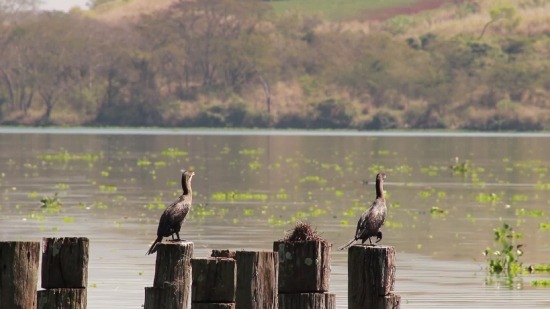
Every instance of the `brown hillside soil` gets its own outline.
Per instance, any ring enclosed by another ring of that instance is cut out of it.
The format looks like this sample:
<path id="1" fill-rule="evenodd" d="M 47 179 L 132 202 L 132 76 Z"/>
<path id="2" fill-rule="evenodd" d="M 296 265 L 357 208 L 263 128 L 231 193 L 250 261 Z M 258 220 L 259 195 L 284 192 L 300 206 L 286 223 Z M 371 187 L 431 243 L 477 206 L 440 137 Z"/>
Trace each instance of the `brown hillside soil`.
<path id="1" fill-rule="evenodd" d="M 448 3 L 457 2 L 457 0 L 420 0 L 413 3 L 406 5 L 391 7 L 375 10 L 370 10 L 360 17 L 366 20 L 383 20 L 399 15 L 412 15 L 424 11 L 428 10 L 432 10 L 438 8 L 444 4 Z"/>

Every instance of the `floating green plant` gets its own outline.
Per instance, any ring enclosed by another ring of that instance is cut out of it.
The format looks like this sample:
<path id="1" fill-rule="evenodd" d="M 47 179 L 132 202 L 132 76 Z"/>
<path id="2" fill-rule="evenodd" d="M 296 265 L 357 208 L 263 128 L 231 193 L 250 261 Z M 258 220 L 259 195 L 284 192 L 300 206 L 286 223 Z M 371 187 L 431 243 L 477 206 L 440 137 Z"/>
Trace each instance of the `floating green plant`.
<path id="1" fill-rule="evenodd" d="M 515 210 L 515 214 L 518 216 L 525 216 L 536 217 L 540 217 L 544 215 L 544 211 L 540 210 L 527 210 L 523 208 L 521 208 Z"/>
<path id="2" fill-rule="evenodd" d="M 543 223 L 545 222 L 539 224 L 539 229 L 543 231 L 549 231 L 550 229 L 550 223 Z"/>
<path id="3" fill-rule="evenodd" d="M 63 217 L 62 221 L 65 223 L 73 223 L 75 222 L 75 218 L 73 217 Z"/>
<path id="4" fill-rule="evenodd" d="M 432 165 L 431 165 L 427 167 L 422 167 L 420 170 L 420 172 L 428 175 L 429 176 L 437 176 L 440 170 L 440 167 Z"/>
<path id="5" fill-rule="evenodd" d="M 161 151 L 161 155 L 171 157 L 169 158 L 174 158 L 178 157 L 187 156 L 188 154 L 189 153 L 185 151 L 177 148 L 168 148 Z"/>
<path id="6" fill-rule="evenodd" d="M 523 202 L 528 200 L 528 195 L 524 194 L 514 194 L 512 197 L 512 201 L 515 202 Z"/>
<path id="7" fill-rule="evenodd" d="M 299 183 L 303 183 L 310 182 L 317 183 L 321 185 L 325 184 L 327 181 L 327 180 L 319 176 L 308 176 L 301 178 L 299 181 Z"/>
<path id="8" fill-rule="evenodd" d="M 99 188 L 100 191 L 105 192 L 115 192 L 117 191 L 117 187 L 116 186 L 100 185 Z"/>
<path id="9" fill-rule="evenodd" d="M 498 195 L 494 193 L 487 194 L 485 193 L 479 193 L 476 197 L 476 201 L 482 203 L 488 203 L 497 202 L 501 200 L 501 197 Z"/>
<path id="10" fill-rule="evenodd" d="M 543 264 L 539 265 L 530 265 L 530 266 L 526 268 L 529 272 L 533 273 L 550 272 L 550 264 Z"/>
<path id="11" fill-rule="evenodd" d="M 44 154 L 38 155 L 38 158 L 47 161 L 60 161 L 64 162 L 75 161 L 79 161 L 94 162 L 98 160 L 103 157 L 103 153 L 97 154 L 87 154 L 89 153 L 81 154 L 71 153 L 66 150 L 62 149 L 57 153 L 51 154 Z"/>
<path id="12" fill-rule="evenodd" d="M 152 164 L 152 162 L 146 158 L 141 158 L 143 159 L 138 159 L 136 164 L 138 165 L 136 166 L 148 166 Z"/>
<path id="13" fill-rule="evenodd" d="M 423 198 L 427 198 L 431 196 L 432 194 L 432 192 L 430 191 L 425 190 L 420 192 L 419 191 L 418 195 Z"/>
<path id="14" fill-rule="evenodd" d="M 253 171 L 259 170 L 262 166 L 262 163 L 256 160 L 255 161 L 249 162 L 249 168 Z"/>
<path id="15" fill-rule="evenodd" d="M 46 213 L 57 213 L 61 211 L 62 202 L 59 200 L 57 191 L 56 193 L 55 191 L 54 196 L 50 197 L 47 196 L 42 198 L 40 201 L 41 205 L 41 209 L 42 207 Z"/>
<path id="16" fill-rule="evenodd" d="M 288 194 L 284 192 L 285 191 L 281 189 L 279 193 L 275 194 L 275 198 L 278 199 L 288 199 Z"/>
<path id="17" fill-rule="evenodd" d="M 540 279 L 542 280 L 535 280 L 531 281 L 530 285 L 534 287 L 550 287 L 550 280 L 544 280 Z"/>
<path id="18" fill-rule="evenodd" d="M 403 228 L 403 224 L 401 222 L 397 222 L 389 220 L 386 220 L 386 222 L 384 224 L 385 227 L 391 229 L 398 229 Z"/>
<path id="19" fill-rule="evenodd" d="M 244 193 L 229 191 L 231 192 L 217 192 L 213 194 L 211 198 L 214 200 L 221 201 L 228 201 L 237 200 L 241 201 L 248 200 L 255 200 L 264 201 L 268 199 L 268 195 L 267 194 L 255 193 Z"/>
<path id="20" fill-rule="evenodd" d="M 264 149 L 260 148 L 255 148 L 257 149 L 243 149 L 239 151 L 239 154 L 247 156 L 258 156 L 263 154 L 264 153 Z"/>
<path id="21" fill-rule="evenodd" d="M 430 209 L 430 213 L 435 216 L 437 216 L 442 215 L 448 213 L 446 212 L 448 211 L 444 210 L 438 206 L 432 206 Z"/>
<path id="22" fill-rule="evenodd" d="M 458 158 L 456 158 L 456 160 L 455 164 L 451 165 L 451 169 L 454 175 L 455 174 L 459 174 L 463 175 L 471 171 L 472 167 L 471 163 L 468 160 L 461 162 L 458 161 Z"/>
<path id="23" fill-rule="evenodd" d="M 35 191 L 31 192 L 30 191 L 27 195 L 28 198 L 31 199 L 36 199 L 38 197 L 38 193 Z"/>
<path id="24" fill-rule="evenodd" d="M 108 205 L 100 201 L 97 201 L 93 203 L 93 206 L 99 209 L 108 209 L 109 207 Z"/>
<path id="25" fill-rule="evenodd" d="M 495 245 L 500 247 L 500 250 L 491 248 L 487 248 L 484 252 L 486 259 L 488 272 L 492 275 L 504 274 L 511 280 L 523 271 L 522 263 L 519 258 L 523 255 L 522 244 L 516 244 L 516 240 L 522 238 L 523 235 L 514 231 L 512 227 L 505 222 L 501 227 L 493 229 Z"/>

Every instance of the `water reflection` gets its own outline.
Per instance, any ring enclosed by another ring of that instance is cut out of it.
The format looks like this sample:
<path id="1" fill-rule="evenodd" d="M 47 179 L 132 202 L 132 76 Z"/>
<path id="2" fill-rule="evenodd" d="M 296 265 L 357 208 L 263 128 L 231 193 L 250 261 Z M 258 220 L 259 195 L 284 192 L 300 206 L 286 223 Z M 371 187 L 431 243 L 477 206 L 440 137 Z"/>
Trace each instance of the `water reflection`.
<path id="1" fill-rule="evenodd" d="M 549 232 L 540 229 L 538 224 L 548 222 L 549 187 L 547 135 L 483 135 L 433 134 L 427 135 L 338 133 L 268 132 L 145 130 L 50 130 L 43 132 L 9 129 L 0 135 L 0 240 L 37 240 L 46 236 L 85 236 L 90 238 L 91 253 L 88 302 L 89 308 L 136 308 L 143 303 L 143 287 L 152 285 L 154 257 L 144 255 L 155 234 L 162 208 L 180 194 L 179 180 L 181 168 L 193 168 L 197 173 L 193 180 L 194 206 L 181 232 L 182 238 L 194 240 L 196 257 L 207 256 L 212 249 L 270 250 L 274 240 L 280 239 L 296 220 L 308 220 L 327 239 L 334 243 L 331 290 L 336 293 L 338 308 L 346 308 L 347 270 L 346 253 L 334 250 L 353 235 L 357 218 L 374 198 L 374 175 L 381 169 L 388 175 L 386 186 L 390 208 L 382 242 L 397 248 L 397 293 L 402 296 L 404 308 L 502 307 L 537 308 L 550 306 L 546 289 L 529 287 L 533 278 L 548 279 L 548 275 L 524 276 L 522 291 L 485 285 L 483 249 L 492 245 L 492 230 L 506 220 L 524 234 L 525 254 L 522 260 L 527 264 L 548 262 L 550 254 L 546 239 Z M 60 213 L 44 213 L 38 206 L 42 196 L 52 196 L 57 191 L 63 204 Z M 456 157 L 472 162 L 468 173 L 453 174 L 449 167 Z M 544 211 L 542 216 L 523 215 L 519 209 Z M 497 196 L 491 203 L 482 199 L 489 193 Z M 168 149 L 186 151 L 186 155 L 173 155 Z M 432 206 L 441 209 L 442 214 L 432 214 Z"/>

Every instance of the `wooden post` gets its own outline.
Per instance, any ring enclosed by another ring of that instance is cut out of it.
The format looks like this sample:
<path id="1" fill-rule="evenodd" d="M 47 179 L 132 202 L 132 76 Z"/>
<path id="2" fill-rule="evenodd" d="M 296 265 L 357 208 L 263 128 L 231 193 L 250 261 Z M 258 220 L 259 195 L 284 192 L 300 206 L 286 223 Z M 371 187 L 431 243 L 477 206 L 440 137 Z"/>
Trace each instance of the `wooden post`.
<path id="1" fill-rule="evenodd" d="M 193 303 L 192 306 L 193 309 L 235 309 L 235 303 Z"/>
<path id="2" fill-rule="evenodd" d="M 331 244 L 322 240 L 300 241 L 292 241 L 285 240 L 274 242 L 274 251 L 278 252 L 279 268 L 278 289 L 279 293 L 278 300 L 280 309 L 311 309 L 315 308 L 324 309 L 334 309 L 336 305 L 335 302 L 335 294 L 328 294 L 330 273 L 330 258 Z"/>
<path id="3" fill-rule="evenodd" d="M 394 247 L 388 246 L 377 246 L 355 245 L 349 248 L 348 255 L 348 309 L 396 309 L 400 307 L 400 296 L 392 293 L 395 282 L 395 251 Z"/>
<path id="4" fill-rule="evenodd" d="M 46 289 L 53 288 L 86 288 L 88 279 L 89 241 L 87 238 L 73 238 L 68 237 L 64 238 L 43 238 L 41 287 Z"/>
<path id="5" fill-rule="evenodd" d="M 274 309 L 278 308 L 278 282 L 278 255 L 274 252 L 266 252 L 236 251 L 237 269 L 237 284 L 236 309 Z"/>
<path id="6" fill-rule="evenodd" d="M 0 308 L 27 309 L 37 308 L 36 297 L 36 288 L 38 280 L 38 274 L 40 246 L 40 242 L 0 242 Z"/>
<path id="7" fill-rule="evenodd" d="M 310 293 L 327 292 L 329 288 L 330 266 L 330 255 L 331 247 L 329 243 L 324 241 L 300 241 L 296 242 L 286 241 L 276 241 L 274 244 L 274 251 L 278 252 L 279 260 L 279 272 L 278 285 L 279 293 Z"/>
<path id="8" fill-rule="evenodd" d="M 279 309 L 294 309 L 298 308 L 303 309 L 313 309 L 317 308 L 334 309 L 336 308 L 335 301 L 335 294 L 323 293 L 296 293 L 294 294 L 279 294 Z"/>
<path id="9" fill-rule="evenodd" d="M 155 273 L 153 287 L 145 287 L 145 298 L 144 309 L 188 309 L 189 299 L 191 284 L 191 260 L 193 253 L 193 242 L 180 241 L 182 242 L 174 242 L 158 243 L 157 250 Z"/>
<path id="10" fill-rule="evenodd" d="M 205 258 L 201 259 L 191 259 L 192 271 L 192 307 L 195 308 L 197 303 L 234 303 L 237 278 L 237 274 L 236 260 L 229 258 Z"/>
<path id="11" fill-rule="evenodd" d="M 89 249 L 89 240 L 86 238 L 67 237 L 63 238 L 43 238 L 42 259 L 41 286 L 47 290 L 37 291 L 38 307 L 41 309 L 85 309 L 87 306 L 87 292 Z"/>
<path id="12" fill-rule="evenodd" d="M 87 302 L 87 292 L 86 288 L 76 288 L 72 289 L 68 288 L 61 289 L 50 289 L 42 290 L 38 291 L 38 301 L 40 309 L 58 309 L 62 308 L 81 309 L 85 309 Z"/>

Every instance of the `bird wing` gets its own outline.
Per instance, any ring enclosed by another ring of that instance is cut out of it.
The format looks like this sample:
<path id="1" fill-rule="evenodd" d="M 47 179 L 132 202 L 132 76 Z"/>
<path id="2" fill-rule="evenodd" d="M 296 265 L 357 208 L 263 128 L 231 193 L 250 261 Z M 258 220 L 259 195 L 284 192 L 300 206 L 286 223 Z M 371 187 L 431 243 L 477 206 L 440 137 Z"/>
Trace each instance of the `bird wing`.
<path id="1" fill-rule="evenodd" d="M 355 239 L 363 239 L 364 237 L 375 236 L 376 232 L 382 225 L 385 219 L 385 215 L 380 214 L 377 206 L 380 201 L 377 198 L 367 210 L 363 213 L 358 221 Z M 373 235 L 366 235 L 371 234 Z"/>

